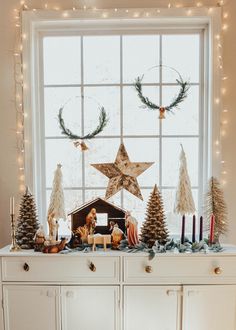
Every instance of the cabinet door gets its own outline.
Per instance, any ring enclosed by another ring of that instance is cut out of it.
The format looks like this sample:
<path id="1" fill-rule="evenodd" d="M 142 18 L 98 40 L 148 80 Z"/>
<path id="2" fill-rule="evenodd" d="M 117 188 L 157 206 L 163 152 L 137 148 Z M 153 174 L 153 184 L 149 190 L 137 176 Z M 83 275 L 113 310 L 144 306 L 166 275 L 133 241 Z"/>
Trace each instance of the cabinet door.
<path id="1" fill-rule="evenodd" d="M 56 330 L 60 330 L 59 309 L 59 288 L 55 287 L 37 286 L 15 285 L 4 285 L 3 288 L 4 304 L 4 308 L 5 330 L 40 330 L 45 329 Z"/>
<path id="2" fill-rule="evenodd" d="M 63 330 L 90 330 L 94 329 L 99 330 L 118 330 L 119 304 L 119 291 L 118 287 L 110 286 L 106 287 L 102 286 L 73 286 L 69 287 L 62 287 L 62 324 Z"/>
<path id="3" fill-rule="evenodd" d="M 179 329 L 179 317 L 180 293 L 181 288 L 176 286 L 126 286 L 124 289 L 124 330 L 175 330 Z"/>
<path id="4" fill-rule="evenodd" d="M 236 285 L 208 285 L 206 286 L 188 286 L 184 287 L 183 308 L 183 330 L 207 330 L 211 329 L 218 330 L 236 330 Z"/>

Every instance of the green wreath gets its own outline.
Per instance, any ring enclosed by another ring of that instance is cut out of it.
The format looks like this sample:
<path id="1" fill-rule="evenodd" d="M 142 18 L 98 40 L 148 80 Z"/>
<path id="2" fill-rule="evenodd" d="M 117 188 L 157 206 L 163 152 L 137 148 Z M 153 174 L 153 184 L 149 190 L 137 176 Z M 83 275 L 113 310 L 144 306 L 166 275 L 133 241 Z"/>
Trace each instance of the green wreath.
<path id="1" fill-rule="evenodd" d="M 141 101 L 144 105 L 147 108 L 151 110 L 159 110 L 160 112 L 160 119 L 166 118 L 164 116 L 165 111 L 170 112 L 175 108 L 178 108 L 179 104 L 185 100 L 187 96 L 187 93 L 190 87 L 189 83 L 183 80 L 183 79 L 178 71 L 177 72 L 174 68 L 168 67 L 177 73 L 180 79 L 176 79 L 176 81 L 180 87 L 180 90 L 177 96 L 173 98 L 172 103 L 166 106 L 161 106 L 151 102 L 149 98 L 143 95 L 142 86 L 142 81 L 144 77 L 144 75 L 136 78 L 134 86 L 137 92 L 138 92 L 138 96 Z"/>
<path id="2" fill-rule="evenodd" d="M 79 142 L 79 140 L 83 140 L 92 139 L 97 135 L 103 131 L 108 122 L 108 117 L 104 107 L 99 107 L 100 109 L 99 121 L 98 125 L 92 132 L 87 134 L 88 135 L 80 136 L 74 133 L 68 128 L 66 126 L 62 114 L 63 116 L 63 112 L 65 105 L 69 102 L 66 102 L 59 110 L 58 116 L 59 124 L 61 129 L 61 133 L 66 136 L 70 139 L 73 140 L 78 140 L 74 142 L 76 148 L 79 144 L 81 146 L 82 150 L 84 150 L 88 149 L 84 142 Z"/>

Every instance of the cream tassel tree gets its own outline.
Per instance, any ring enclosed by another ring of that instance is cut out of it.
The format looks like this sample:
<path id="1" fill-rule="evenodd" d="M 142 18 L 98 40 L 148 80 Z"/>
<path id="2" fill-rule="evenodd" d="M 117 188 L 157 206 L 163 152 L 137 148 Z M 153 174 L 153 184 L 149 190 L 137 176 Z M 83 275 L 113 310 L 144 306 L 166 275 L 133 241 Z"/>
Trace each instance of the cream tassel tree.
<path id="1" fill-rule="evenodd" d="M 49 233 L 50 241 L 54 240 L 58 240 L 58 230 L 59 226 L 58 221 L 60 219 L 66 220 L 66 217 L 64 203 L 64 195 L 62 183 L 62 173 L 61 169 L 62 165 L 58 164 L 54 174 L 53 186 L 52 191 L 50 198 L 50 203 L 49 205 L 47 218 L 49 229 Z"/>
<path id="2" fill-rule="evenodd" d="M 216 216 L 215 217 L 215 222 L 214 226 L 215 236 L 216 241 L 219 241 L 219 236 L 227 233 L 228 225 L 228 220 L 227 207 L 224 198 L 224 194 L 219 181 L 214 177 L 211 177 L 208 184 L 208 190 L 205 197 L 204 213 L 207 221 L 207 226 L 206 230 L 209 230 L 210 226 L 210 220 L 212 215 Z"/>
<path id="3" fill-rule="evenodd" d="M 174 212 L 183 216 L 187 214 L 194 214 L 196 210 L 192 194 L 191 185 L 187 169 L 187 162 L 185 153 L 182 145 L 181 143 L 180 163 L 179 176 L 179 180 L 176 193 L 176 199 L 174 208 Z"/>

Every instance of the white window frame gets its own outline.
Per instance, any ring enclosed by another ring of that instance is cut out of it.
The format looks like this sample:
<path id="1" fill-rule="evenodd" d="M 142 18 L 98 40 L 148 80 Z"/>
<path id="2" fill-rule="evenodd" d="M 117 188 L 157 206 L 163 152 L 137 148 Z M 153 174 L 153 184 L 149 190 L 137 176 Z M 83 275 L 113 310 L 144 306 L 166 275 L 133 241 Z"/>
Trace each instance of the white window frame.
<path id="1" fill-rule="evenodd" d="M 221 84 L 221 72 L 218 61 L 219 55 L 218 38 L 221 34 L 221 9 L 216 7 L 210 10 L 206 8 L 196 8 L 188 9 L 180 8 L 162 9 L 160 13 L 155 9 L 133 9 L 116 11 L 112 10 L 60 11 L 28 11 L 23 13 L 23 63 L 24 85 L 24 108 L 27 115 L 25 119 L 25 182 L 35 194 L 38 207 L 39 218 L 44 224 L 46 221 L 43 208 L 47 198 L 42 196 L 41 187 L 45 187 L 45 175 L 40 155 L 44 153 L 44 145 L 41 145 L 41 132 L 44 132 L 43 110 L 44 104 L 40 92 L 43 82 L 38 68 L 42 67 L 42 57 L 40 44 L 43 34 L 50 31 L 51 35 L 65 32 L 76 31 L 85 34 L 92 30 L 103 31 L 123 31 L 137 30 L 161 32 L 173 28 L 173 32 L 184 30 L 202 30 L 204 38 L 204 61 L 205 65 L 202 85 L 208 92 L 201 104 L 204 112 L 200 115 L 204 116 L 202 122 L 204 123 L 203 134 L 199 139 L 203 139 L 203 149 L 199 156 L 205 159 L 203 168 L 198 170 L 203 174 L 200 179 L 205 183 L 210 175 L 220 176 L 220 160 L 219 147 L 214 141 L 220 141 Z M 40 178 L 41 185 L 36 178 Z"/>

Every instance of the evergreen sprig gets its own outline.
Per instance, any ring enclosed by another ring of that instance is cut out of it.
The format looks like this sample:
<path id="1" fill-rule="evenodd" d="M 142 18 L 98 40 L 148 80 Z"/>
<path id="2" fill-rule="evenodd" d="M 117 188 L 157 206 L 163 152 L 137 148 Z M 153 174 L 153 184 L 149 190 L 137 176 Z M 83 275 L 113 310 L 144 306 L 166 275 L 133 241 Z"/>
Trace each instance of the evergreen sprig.
<path id="1" fill-rule="evenodd" d="M 62 134 L 67 136 L 69 139 L 76 140 L 80 140 L 91 139 L 103 131 L 108 122 L 108 117 L 104 107 L 100 107 L 99 123 L 95 130 L 88 134 L 84 136 L 80 136 L 73 133 L 70 129 L 66 127 L 64 120 L 62 116 L 64 106 L 59 109 L 58 118 L 60 127 L 62 131 Z"/>
<path id="2" fill-rule="evenodd" d="M 151 110 L 159 110 L 163 108 L 167 111 L 171 112 L 174 108 L 178 108 L 179 104 L 185 100 L 187 96 L 187 93 L 190 87 L 188 82 L 183 81 L 182 77 L 180 75 L 179 79 L 176 79 L 176 81 L 180 87 L 180 90 L 177 96 L 173 98 L 172 102 L 169 105 L 165 106 L 160 106 L 152 102 L 151 102 L 149 98 L 143 95 L 142 84 L 143 75 L 142 77 L 138 77 L 135 81 L 134 87 L 138 93 L 138 96 L 141 101 L 144 105 L 145 107 Z"/>

